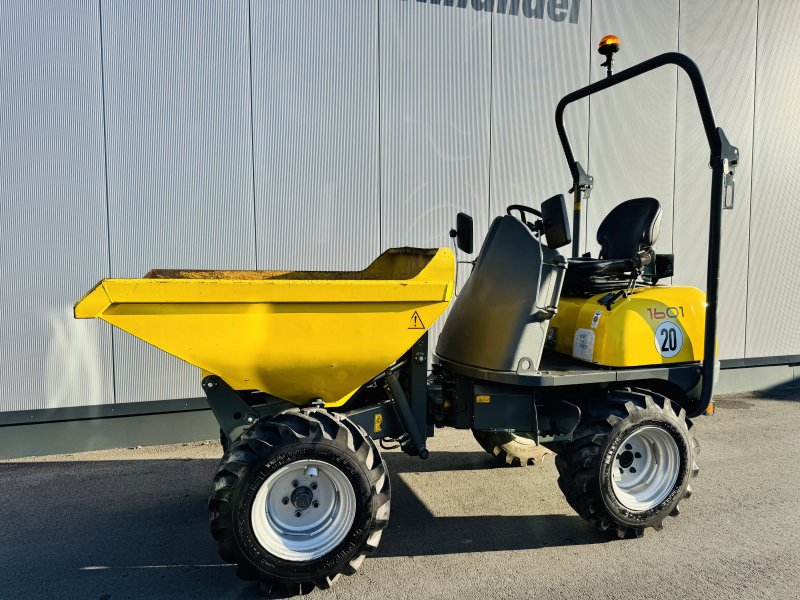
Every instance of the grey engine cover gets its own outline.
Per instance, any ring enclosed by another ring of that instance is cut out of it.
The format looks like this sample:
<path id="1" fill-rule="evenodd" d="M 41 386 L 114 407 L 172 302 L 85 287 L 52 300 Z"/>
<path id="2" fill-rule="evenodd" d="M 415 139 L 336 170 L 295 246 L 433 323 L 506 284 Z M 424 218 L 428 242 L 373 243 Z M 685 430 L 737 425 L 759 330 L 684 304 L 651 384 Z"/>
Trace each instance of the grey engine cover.
<path id="1" fill-rule="evenodd" d="M 556 308 L 560 294 L 566 262 L 558 252 L 546 246 L 542 248 L 544 260 L 541 285 L 537 287 L 540 261 L 539 243 L 526 226 L 514 217 L 504 216 L 495 219 L 490 228 L 471 275 L 455 300 L 438 340 L 436 354 L 442 359 L 479 368 L 507 372 L 528 371 L 538 369 L 546 337 L 549 317 L 536 309 L 547 306 Z"/>

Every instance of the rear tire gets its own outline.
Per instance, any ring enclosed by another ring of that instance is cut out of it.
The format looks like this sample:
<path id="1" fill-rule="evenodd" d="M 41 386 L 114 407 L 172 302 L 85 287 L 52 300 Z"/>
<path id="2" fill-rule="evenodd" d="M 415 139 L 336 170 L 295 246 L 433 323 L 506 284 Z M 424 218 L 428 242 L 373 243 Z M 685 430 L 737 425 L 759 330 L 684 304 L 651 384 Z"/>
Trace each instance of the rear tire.
<path id="1" fill-rule="evenodd" d="M 211 532 L 225 561 L 238 565 L 237 573 L 242 579 L 260 581 L 267 590 L 279 584 L 292 594 L 306 593 L 315 587 L 328 588 L 341 574 L 354 575 L 366 556 L 376 550 L 383 530 L 388 522 L 390 506 L 390 484 L 387 470 L 374 443 L 362 429 L 347 419 L 320 409 L 293 409 L 256 423 L 231 445 L 218 468 L 209 500 Z"/>
<path id="2" fill-rule="evenodd" d="M 533 439 L 507 432 L 496 432 L 472 430 L 474 437 L 484 450 L 497 458 L 498 462 L 510 466 L 526 466 L 540 463 L 544 455 L 549 454 L 548 450 L 539 445 Z"/>
<path id="3" fill-rule="evenodd" d="M 624 538 L 630 534 L 640 537 L 648 526 L 660 531 L 664 518 L 679 515 L 681 500 L 691 495 L 690 479 L 700 471 L 694 462 L 699 448 L 691 431 L 692 425 L 682 408 L 676 413 L 669 399 L 645 390 L 631 392 L 615 391 L 608 394 L 607 403 L 587 407 L 571 442 L 556 456 L 555 463 L 559 473 L 558 484 L 571 507 L 582 517 L 604 531 L 609 530 Z"/>

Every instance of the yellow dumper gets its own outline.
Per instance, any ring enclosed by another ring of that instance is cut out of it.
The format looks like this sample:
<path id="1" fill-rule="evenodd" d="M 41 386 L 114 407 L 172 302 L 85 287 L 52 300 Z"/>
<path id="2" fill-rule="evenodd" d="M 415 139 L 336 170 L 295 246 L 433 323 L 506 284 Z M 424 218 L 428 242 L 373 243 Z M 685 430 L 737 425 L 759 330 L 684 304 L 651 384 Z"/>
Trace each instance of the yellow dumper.
<path id="1" fill-rule="evenodd" d="M 514 204 L 492 222 L 468 280 L 454 296 L 455 255 L 448 249 L 391 249 L 361 272 L 209 271 L 153 270 L 141 279 L 110 279 L 102 281 L 74 306 L 76 318 L 100 318 L 199 368 L 208 402 L 220 425 L 223 454 L 209 495 L 210 529 L 224 560 L 237 564 L 239 576 L 301 593 L 315 586 L 326 588 L 341 574 L 351 575 L 377 547 L 390 515 L 390 478 L 374 440 L 391 441 L 409 455 L 427 458 L 426 439 L 441 425 L 471 430 L 480 444 L 503 464 L 527 465 L 546 448 L 555 453 L 560 486 L 568 503 L 588 522 L 619 537 L 637 536 L 679 513 L 679 503 L 690 496 L 697 448 L 689 419 L 705 413 L 713 395 L 722 209 L 733 207 L 732 182 L 739 154 L 716 125 L 697 65 L 681 54 L 663 54 L 614 75 L 611 58 L 620 41 L 609 35 L 599 45 L 609 76 L 562 98 L 556 109 L 556 125 L 572 177 L 573 215 L 571 228 L 563 195 L 544 200 L 539 209 Z M 562 119 L 567 105 L 668 64 L 685 70 L 695 93 L 709 147 L 712 170 L 707 291 L 659 284 L 673 275 L 673 255 L 656 253 L 662 207 L 654 197 L 623 201 L 605 217 L 597 232 L 600 257 L 579 256 L 581 213 L 594 181 L 575 160 Z M 460 251 L 472 253 L 471 219 L 461 213 L 452 234 Z M 430 363 L 427 332 L 455 296 Z M 572 241 L 571 259 L 558 252 Z"/>

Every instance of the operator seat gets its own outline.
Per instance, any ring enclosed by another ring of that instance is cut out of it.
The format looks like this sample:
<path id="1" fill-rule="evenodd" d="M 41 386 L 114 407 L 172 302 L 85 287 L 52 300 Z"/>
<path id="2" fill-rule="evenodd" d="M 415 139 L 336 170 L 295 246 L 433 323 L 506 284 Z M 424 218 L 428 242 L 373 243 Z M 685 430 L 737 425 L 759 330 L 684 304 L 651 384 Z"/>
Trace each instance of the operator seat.
<path id="1" fill-rule="evenodd" d="M 661 206 L 658 200 L 651 198 L 639 198 L 626 201 L 618 205 L 604 218 L 597 231 L 597 240 L 601 247 L 599 258 L 594 259 L 589 256 L 569 259 L 562 292 L 564 296 L 590 295 L 624 288 L 640 275 L 642 252 L 651 253 L 660 233 L 661 217 Z M 658 277 L 670 276 L 672 272 L 672 255 L 664 255 L 656 259 L 648 283 L 654 283 Z"/>

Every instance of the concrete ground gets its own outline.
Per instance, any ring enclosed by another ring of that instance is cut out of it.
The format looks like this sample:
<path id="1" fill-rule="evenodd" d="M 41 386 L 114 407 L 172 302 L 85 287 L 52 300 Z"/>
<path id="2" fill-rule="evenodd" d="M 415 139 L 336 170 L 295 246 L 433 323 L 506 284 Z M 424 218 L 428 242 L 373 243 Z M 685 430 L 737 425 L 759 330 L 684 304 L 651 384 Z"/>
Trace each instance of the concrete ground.
<path id="1" fill-rule="evenodd" d="M 551 456 L 539 467 L 498 469 L 467 432 L 443 430 L 431 441 L 431 456 L 426 462 L 395 452 L 385 453 L 393 481 L 392 517 L 378 554 L 366 560 L 358 576 L 341 578 L 330 592 L 314 591 L 308 598 L 494 598 L 684 598 L 799 598 L 800 590 L 800 389 L 763 395 L 727 396 L 719 401 L 717 416 L 697 420 L 701 473 L 679 519 L 668 519 L 662 532 L 649 531 L 642 540 L 609 540 L 576 516 L 561 497 Z M 0 523 L 0 599 L 46 598 L 104 600 L 135 598 L 247 599 L 264 597 L 255 584 L 237 581 L 233 568 L 220 562 L 207 528 L 206 495 L 221 450 L 215 442 L 131 449 L 0 462 L 0 505 L 5 513 Z"/>

